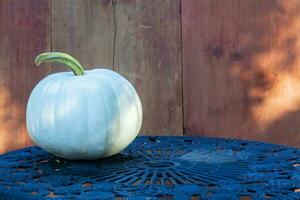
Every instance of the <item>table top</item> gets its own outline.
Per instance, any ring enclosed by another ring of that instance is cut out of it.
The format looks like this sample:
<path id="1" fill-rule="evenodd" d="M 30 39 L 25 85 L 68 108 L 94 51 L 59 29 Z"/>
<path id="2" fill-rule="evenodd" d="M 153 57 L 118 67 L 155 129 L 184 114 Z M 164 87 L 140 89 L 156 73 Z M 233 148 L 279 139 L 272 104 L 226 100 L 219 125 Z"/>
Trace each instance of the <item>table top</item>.
<path id="1" fill-rule="evenodd" d="M 52 155 L 37 147 L 31 147 L 16 151 L 0 156 L 0 199 L 112 199 L 210 199 L 241 199 L 245 200 L 252 199 L 300 199 L 300 149 L 264 143 L 229 139 L 198 137 L 175 137 L 170 136 L 150 137 L 143 136 L 138 138 L 127 148 L 122 152 L 112 157 L 93 161 L 69 161 Z"/>

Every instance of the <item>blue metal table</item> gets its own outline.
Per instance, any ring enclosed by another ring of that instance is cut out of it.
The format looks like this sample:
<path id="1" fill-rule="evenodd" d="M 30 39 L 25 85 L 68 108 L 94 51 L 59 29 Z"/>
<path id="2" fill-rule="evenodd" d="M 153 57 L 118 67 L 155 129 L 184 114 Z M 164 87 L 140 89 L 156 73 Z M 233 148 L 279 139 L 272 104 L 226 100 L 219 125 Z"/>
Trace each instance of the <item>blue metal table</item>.
<path id="1" fill-rule="evenodd" d="M 200 199 L 240 199 L 244 200 L 257 199 L 300 199 L 300 150 L 295 148 L 258 142 L 254 142 L 230 139 L 225 139 L 198 137 L 138 137 L 130 146 L 121 153 L 109 158 L 93 161 L 68 161 L 49 154 L 37 147 L 31 147 L 16 151 L 0 156 L 0 199 L 86 199 L 90 200 L 97 199 Z"/>

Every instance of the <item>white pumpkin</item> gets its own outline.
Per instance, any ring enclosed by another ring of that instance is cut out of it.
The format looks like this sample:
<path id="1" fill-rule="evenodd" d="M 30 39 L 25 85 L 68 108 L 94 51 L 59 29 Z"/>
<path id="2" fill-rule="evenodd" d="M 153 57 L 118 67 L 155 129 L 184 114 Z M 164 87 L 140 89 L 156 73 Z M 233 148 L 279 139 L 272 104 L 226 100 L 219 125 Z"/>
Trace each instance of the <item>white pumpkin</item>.
<path id="1" fill-rule="evenodd" d="M 119 152 L 129 145 L 139 133 L 142 122 L 142 108 L 140 100 L 137 93 L 132 85 L 124 77 L 113 71 L 106 69 L 96 69 L 84 71 L 79 62 L 69 55 L 57 52 L 47 52 L 39 55 L 35 62 L 38 65 L 44 62 L 60 62 L 66 64 L 73 72 L 66 72 L 56 73 L 48 76 L 37 84 L 33 90 L 29 98 L 26 114 L 26 123 L 29 134 L 33 141 L 40 147 L 51 153 L 64 158 L 71 159 L 93 159 L 110 156 Z"/>

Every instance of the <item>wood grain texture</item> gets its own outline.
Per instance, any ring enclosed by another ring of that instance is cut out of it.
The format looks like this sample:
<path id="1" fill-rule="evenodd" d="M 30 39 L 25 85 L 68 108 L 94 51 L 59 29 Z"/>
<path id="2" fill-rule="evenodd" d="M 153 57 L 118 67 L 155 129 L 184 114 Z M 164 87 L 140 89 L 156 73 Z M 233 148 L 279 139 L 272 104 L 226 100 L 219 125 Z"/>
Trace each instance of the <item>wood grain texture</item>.
<path id="1" fill-rule="evenodd" d="M 300 56 L 300 1 L 268 0 L 264 1 L 256 0 L 226 0 L 222 1 L 214 0 L 187 0 L 182 2 L 183 60 L 184 119 L 186 134 L 190 134 L 255 139 L 296 146 L 300 147 Z"/>
<path id="2" fill-rule="evenodd" d="M 114 17 L 112 7 L 112 0 L 52 0 L 52 51 L 61 51 L 72 55 L 78 59 L 84 67 L 85 69 L 89 69 L 97 67 L 103 67 L 112 69 L 113 63 L 114 32 Z M 60 71 L 68 71 L 67 68 L 61 66 L 57 68 L 53 68 L 53 72 Z"/>
<path id="3" fill-rule="evenodd" d="M 171 1 L 167 0 L 154 0 L 150 1 L 134 0 L 125 0 L 123 1 L 115 1 L 116 35 L 114 62 L 114 69 L 129 79 L 134 84 L 141 99 L 143 107 L 143 124 L 141 133 L 163 135 L 167 134 L 178 135 L 182 135 L 182 89 L 181 66 L 181 37 L 180 0 L 175 0 Z"/>
<path id="4" fill-rule="evenodd" d="M 49 33 L 50 21 L 50 9 L 51 5 L 48 0 L 24 0 L 20 1 L 16 0 L 1 0 L 0 3 L 0 87 L 0 120 L 1 124 L 0 129 L 0 154 L 7 151 L 23 147 L 32 143 L 27 134 L 25 123 L 25 113 L 27 101 L 31 90 L 37 82 L 50 72 L 47 66 L 40 68 L 34 65 L 33 61 L 36 55 L 40 52 L 50 50 L 50 37 Z"/>

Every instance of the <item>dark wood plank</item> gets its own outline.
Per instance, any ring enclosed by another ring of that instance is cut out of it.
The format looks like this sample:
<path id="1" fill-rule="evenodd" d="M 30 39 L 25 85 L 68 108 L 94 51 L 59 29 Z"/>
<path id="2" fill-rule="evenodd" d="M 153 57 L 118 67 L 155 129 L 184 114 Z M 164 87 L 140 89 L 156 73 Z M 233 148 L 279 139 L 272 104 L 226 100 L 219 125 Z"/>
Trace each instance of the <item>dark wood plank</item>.
<path id="1" fill-rule="evenodd" d="M 167 0 L 138 1 L 134 0 L 128 0 L 124 1 L 116 1 L 114 7 L 116 18 L 116 37 L 114 63 L 114 69 L 129 79 L 134 84 L 141 99 L 143 107 L 143 124 L 141 133 L 146 134 L 155 134 L 162 135 L 166 134 L 177 135 L 182 135 L 182 90 L 181 67 L 181 37 L 180 0 L 175 0 L 171 1 Z"/>
<path id="2" fill-rule="evenodd" d="M 113 63 L 114 32 L 114 20 L 111 0 L 53 0 L 52 8 L 52 51 L 61 51 L 72 55 L 77 58 L 86 69 L 89 69 L 101 66 L 112 69 Z M 53 71 L 67 71 L 66 67 L 59 67 L 58 69 L 54 67 Z"/>
<path id="3" fill-rule="evenodd" d="M 300 136 L 299 132 L 300 126 L 300 79 L 299 75 L 300 61 L 300 11 L 300 1 L 294 0 L 289 1 L 277 0 L 268 0 L 264 1 L 256 0 L 226 0 L 222 1 L 214 0 L 189 0 L 182 1 L 183 51 L 183 62 L 184 112 L 185 129 L 187 134 L 234 137 L 263 140 L 272 142 L 300 146 Z"/>
<path id="4" fill-rule="evenodd" d="M 33 61 L 36 55 L 43 51 L 50 50 L 50 22 L 51 18 L 50 13 L 51 2 L 47 0 L 1 0 L 0 3 L 0 87 L 0 153 L 19 148 L 32 144 L 27 134 L 25 123 L 25 113 L 27 101 L 30 93 L 35 84 L 50 72 L 49 67 L 45 66 L 40 68 L 34 65 Z"/>

